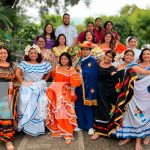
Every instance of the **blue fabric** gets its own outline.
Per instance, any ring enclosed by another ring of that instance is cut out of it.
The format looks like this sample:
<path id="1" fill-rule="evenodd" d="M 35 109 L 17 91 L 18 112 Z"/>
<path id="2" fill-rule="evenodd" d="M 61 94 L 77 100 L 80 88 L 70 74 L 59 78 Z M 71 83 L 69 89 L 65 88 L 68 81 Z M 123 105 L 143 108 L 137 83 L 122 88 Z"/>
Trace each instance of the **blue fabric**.
<path id="1" fill-rule="evenodd" d="M 77 99 L 77 100 L 75 104 L 75 109 L 77 117 L 77 121 L 78 125 L 79 128 L 87 130 L 91 128 L 93 128 L 93 107 L 86 106 L 83 104 L 83 100 L 84 99 L 81 98 Z"/>
<path id="2" fill-rule="evenodd" d="M 21 85 L 19 95 L 18 108 L 18 128 L 17 126 L 18 131 L 19 131 L 23 130 L 24 132 L 33 136 L 37 136 L 41 134 L 44 134 L 45 130 L 45 127 L 44 122 L 46 118 L 47 99 L 45 91 L 46 89 L 46 84 L 44 80 L 33 83 L 31 86 L 27 87 Z"/>
<path id="3" fill-rule="evenodd" d="M 127 65 L 127 69 L 132 67 L 135 66 L 139 66 L 136 62 L 132 62 Z"/>
<path id="4" fill-rule="evenodd" d="M 36 64 L 31 64 L 25 61 L 22 61 L 19 67 L 21 68 L 24 73 L 42 73 L 46 74 L 47 73 L 51 70 L 52 66 L 47 62 L 40 63 Z"/>
<path id="5" fill-rule="evenodd" d="M 79 65 L 80 65 L 82 69 L 82 73 L 84 85 L 85 93 L 85 99 L 90 100 L 91 100 L 91 101 L 96 99 L 96 95 L 97 83 L 97 79 L 98 65 L 96 61 L 96 59 L 91 56 L 90 57 L 86 59 L 82 62 L 83 61 L 79 60 Z M 78 98 L 83 98 L 82 84 L 81 86 L 76 88 L 76 93 Z"/>
<path id="6" fill-rule="evenodd" d="M 96 61 L 95 58 L 94 58 L 90 56 L 91 57 L 89 57 L 83 61 L 79 60 L 79 65 L 80 65 L 82 70 L 82 74 L 84 85 L 85 95 L 85 99 L 84 99 L 82 86 L 76 88 L 77 99 L 75 103 L 75 107 L 77 118 L 78 126 L 79 128 L 89 130 L 87 129 L 93 128 L 93 119 L 94 121 L 93 114 L 93 106 L 88 106 L 84 105 L 84 100 L 90 100 L 88 101 L 96 100 L 97 82 L 97 80 L 98 66 Z"/>

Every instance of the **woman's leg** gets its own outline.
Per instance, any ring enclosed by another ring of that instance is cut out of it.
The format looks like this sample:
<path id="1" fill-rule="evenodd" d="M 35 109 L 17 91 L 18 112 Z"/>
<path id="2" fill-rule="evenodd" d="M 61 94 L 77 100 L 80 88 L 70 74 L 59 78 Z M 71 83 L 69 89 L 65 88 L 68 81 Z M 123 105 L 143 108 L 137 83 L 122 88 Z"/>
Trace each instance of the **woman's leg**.
<path id="1" fill-rule="evenodd" d="M 93 133 L 95 134 L 91 136 L 91 140 L 96 140 L 101 136 L 99 134 Z"/>
<path id="2" fill-rule="evenodd" d="M 128 143 L 129 141 L 130 143 L 130 139 L 128 137 L 127 139 L 121 140 L 119 141 L 118 145 L 124 145 Z"/>
<path id="3" fill-rule="evenodd" d="M 5 142 L 5 146 L 7 150 L 14 150 L 14 146 L 13 146 L 12 142 Z"/>
<path id="4" fill-rule="evenodd" d="M 135 150 L 142 150 L 141 139 L 142 138 L 137 138 L 136 141 Z"/>
<path id="5" fill-rule="evenodd" d="M 150 140 L 150 137 L 148 136 L 144 138 L 143 143 L 144 144 L 146 145 L 149 144 Z"/>

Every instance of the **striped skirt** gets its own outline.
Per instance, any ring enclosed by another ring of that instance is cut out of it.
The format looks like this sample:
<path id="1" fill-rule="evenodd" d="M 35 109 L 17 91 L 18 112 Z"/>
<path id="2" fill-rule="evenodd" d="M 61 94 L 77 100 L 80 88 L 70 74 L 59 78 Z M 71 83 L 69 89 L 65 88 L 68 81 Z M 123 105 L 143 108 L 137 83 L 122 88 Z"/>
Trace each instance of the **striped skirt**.
<path id="1" fill-rule="evenodd" d="M 17 107 L 16 103 L 17 105 L 18 95 L 18 87 L 16 87 L 12 89 L 9 89 L 9 95 L 13 96 L 12 97 L 10 108 L 10 110 L 13 115 L 14 119 L 0 119 L 0 140 L 4 142 L 8 142 L 13 141 L 15 133 L 15 127 L 17 123 L 17 114 L 16 109 L 17 111 L 16 107 Z"/>

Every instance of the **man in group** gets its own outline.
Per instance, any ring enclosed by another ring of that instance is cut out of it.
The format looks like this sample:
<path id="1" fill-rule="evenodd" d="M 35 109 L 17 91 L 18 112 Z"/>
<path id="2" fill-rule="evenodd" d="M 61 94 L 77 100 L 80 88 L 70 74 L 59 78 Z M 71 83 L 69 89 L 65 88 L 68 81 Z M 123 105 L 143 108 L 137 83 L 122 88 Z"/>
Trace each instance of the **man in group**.
<path id="1" fill-rule="evenodd" d="M 88 30 L 89 31 L 93 32 L 95 39 L 94 40 L 95 44 L 99 43 L 99 36 L 98 35 L 94 33 L 94 23 L 92 22 L 87 22 L 86 30 L 80 33 L 78 37 L 78 43 L 83 43 L 85 40 L 85 34 Z"/>
<path id="2" fill-rule="evenodd" d="M 60 34 L 64 34 L 66 37 L 66 42 L 67 46 L 72 47 L 70 48 L 74 48 L 77 42 L 77 37 L 78 37 L 76 28 L 74 26 L 70 25 L 70 15 L 67 13 L 66 12 L 63 16 L 63 24 L 57 27 L 55 34 L 57 38 L 59 35 Z"/>
<path id="3" fill-rule="evenodd" d="M 100 40 L 100 36 L 101 32 L 103 32 L 105 30 L 102 26 L 102 19 L 100 17 L 96 17 L 98 18 L 95 18 L 95 26 L 93 31 L 96 36 L 98 39 L 99 42 Z"/>

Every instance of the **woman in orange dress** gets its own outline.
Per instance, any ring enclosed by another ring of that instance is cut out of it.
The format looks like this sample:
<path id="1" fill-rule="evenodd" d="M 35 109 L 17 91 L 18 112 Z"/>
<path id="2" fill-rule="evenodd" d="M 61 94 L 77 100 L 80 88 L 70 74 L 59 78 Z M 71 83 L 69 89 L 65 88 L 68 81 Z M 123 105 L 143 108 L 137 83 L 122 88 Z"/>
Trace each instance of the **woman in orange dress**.
<path id="1" fill-rule="evenodd" d="M 74 92 L 74 88 L 78 86 L 80 86 L 81 82 L 80 76 L 72 66 L 72 63 L 70 54 L 66 52 L 65 52 L 60 55 L 59 62 L 59 66 L 55 66 L 57 67 L 52 71 L 53 82 L 47 90 L 48 102 L 48 116 L 46 121 L 46 125 L 48 129 L 52 132 L 52 137 L 61 137 L 63 136 L 66 141 L 66 144 L 70 144 L 72 139 L 73 139 L 73 132 L 77 125 L 77 123 L 76 119 L 77 119 L 74 108 L 74 102 L 76 99 L 75 93 Z"/>

